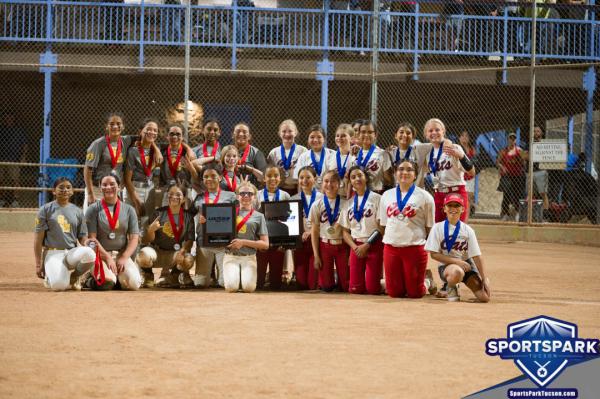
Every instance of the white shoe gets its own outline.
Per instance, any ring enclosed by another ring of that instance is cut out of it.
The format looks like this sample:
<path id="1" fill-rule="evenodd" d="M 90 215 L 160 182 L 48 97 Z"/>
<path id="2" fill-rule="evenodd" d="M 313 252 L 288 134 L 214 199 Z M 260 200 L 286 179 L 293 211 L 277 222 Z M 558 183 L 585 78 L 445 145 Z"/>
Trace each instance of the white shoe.
<path id="1" fill-rule="evenodd" d="M 455 302 L 460 301 L 460 296 L 458 290 L 458 285 L 457 285 L 453 287 L 452 286 L 448 286 L 447 297 L 448 301 L 451 302 Z"/>

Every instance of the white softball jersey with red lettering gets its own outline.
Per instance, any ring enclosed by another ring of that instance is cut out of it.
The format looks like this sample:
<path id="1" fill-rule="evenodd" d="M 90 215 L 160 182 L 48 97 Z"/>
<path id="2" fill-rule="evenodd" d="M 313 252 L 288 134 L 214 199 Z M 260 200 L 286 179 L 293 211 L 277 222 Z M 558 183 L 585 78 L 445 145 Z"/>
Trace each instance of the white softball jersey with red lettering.
<path id="1" fill-rule="evenodd" d="M 287 176 L 282 176 L 283 181 L 283 186 L 288 187 L 292 186 L 297 183 L 294 180 L 297 175 L 295 172 L 295 168 L 298 160 L 300 156 L 304 153 L 308 151 L 306 147 L 298 144 L 295 144 L 294 152 L 290 161 L 290 167 L 287 171 Z M 273 164 L 283 169 L 284 167 L 283 163 L 283 159 L 281 155 L 281 146 L 277 146 L 270 151 L 267 157 L 267 161 L 269 164 Z M 286 158 L 290 155 L 291 148 L 284 151 Z"/>
<path id="2" fill-rule="evenodd" d="M 340 220 L 342 215 L 346 210 L 348 202 L 340 197 L 339 213 L 334 218 L 333 224 L 330 225 L 324 201 L 324 196 L 323 196 L 313 204 L 310 213 L 311 224 L 319 224 L 319 234 L 320 238 L 337 240 L 342 239 L 342 227 L 340 224 Z M 334 214 L 335 200 L 329 200 L 332 215 Z M 334 226 L 334 233 L 327 232 L 330 226 Z"/>
<path id="3" fill-rule="evenodd" d="M 359 222 L 356 220 L 354 211 L 360 209 L 364 196 L 358 196 L 356 194 L 348 200 L 346 209 L 341 218 L 340 223 L 343 227 L 350 230 L 352 238 L 362 240 L 366 240 L 374 231 L 378 229 L 379 223 L 379 206 L 381 198 L 381 195 L 374 192 L 370 191 L 365 204 L 362 217 Z M 357 205 L 355 209 L 355 197 L 357 197 Z"/>
<path id="4" fill-rule="evenodd" d="M 384 184 L 384 172 L 390 168 L 391 168 L 391 160 L 386 151 L 377 146 L 364 167 L 364 168 L 369 176 L 369 189 L 375 191 L 379 191 L 383 190 Z M 363 153 L 362 163 L 364 161 L 368 153 L 369 152 L 362 149 Z M 354 164 L 358 164 L 358 155 L 355 160 Z"/>
<path id="5" fill-rule="evenodd" d="M 460 222 L 460 229 L 456 240 L 449 254 L 447 251 L 444 230 L 445 221 L 435 224 L 430 233 L 425 246 L 426 251 L 439 253 L 465 261 L 481 254 L 480 248 L 474 230 L 464 222 Z M 452 237 L 456 227 L 449 223 L 449 237 Z"/>

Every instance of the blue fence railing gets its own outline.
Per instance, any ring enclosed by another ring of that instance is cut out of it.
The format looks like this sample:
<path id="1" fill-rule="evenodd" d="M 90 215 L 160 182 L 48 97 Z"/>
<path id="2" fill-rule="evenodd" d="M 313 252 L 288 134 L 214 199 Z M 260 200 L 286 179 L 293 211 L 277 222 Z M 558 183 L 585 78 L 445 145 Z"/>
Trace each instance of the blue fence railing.
<path id="1" fill-rule="evenodd" d="M 0 41 L 58 43 L 152 45 L 183 45 L 186 7 L 182 5 L 103 3 L 72 1 L 0 0 Z M 299 50 L 372 51 L 372 11 L 358 11 L 311 9 L 274 9 L 241 7 L 191 6 L 191 46 L 269 48 Z M 420 13 L 418 8 L 413 12 L 407 13 L 384 11 L 380 12 L 379 35 L 379 51 L 386 53 L 458 54 L 463 55 L 530 57 L 531 52 L 531 19 L 509 15 L 507 9 L 499 16 L 480 16 L 470 15 L 446 16 L 436 13 Z M 540 57 L 561 59 L 600 60 L 600 24 L 595 18 L 595 12 L 589 12 L 585 20 L 565 19 L 538 19 L 537 52 Z"/>

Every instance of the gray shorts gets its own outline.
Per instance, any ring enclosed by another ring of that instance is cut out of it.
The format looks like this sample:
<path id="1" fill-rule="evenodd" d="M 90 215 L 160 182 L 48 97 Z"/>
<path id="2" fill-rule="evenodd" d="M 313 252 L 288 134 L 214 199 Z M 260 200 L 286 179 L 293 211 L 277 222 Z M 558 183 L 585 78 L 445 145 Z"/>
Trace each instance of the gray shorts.
<path id="1" fill-rule="evenodd" d="M 480 276 L 479 270 L 477 268 L 473 260 L 471 259 L 467 259 L 466 262 L 468 262 L 471 266 L 471 270 L 465 273 L 462 282 L 466 283 L 468 279 L 474 275 Z M 438 270 L 439 274 L 440 277 L 443 282 L 447 282 L 447 281 L 444 275 L 445 268 L 448 266 L 444 264 L 438 266 Z"/>
<path id="2" fill-rule="evenodd" d="M 533 181 L 535 186 L 535 190 L 540 194 L 547 193 L 548 185 L 548 172 L 545 170 L 538 170 L 533 173 Z M 526 188 L 525 190 L 527 195 L 528 186 L 526 183 Z M 527 179 L 528 174 L 526 174 Z"/>

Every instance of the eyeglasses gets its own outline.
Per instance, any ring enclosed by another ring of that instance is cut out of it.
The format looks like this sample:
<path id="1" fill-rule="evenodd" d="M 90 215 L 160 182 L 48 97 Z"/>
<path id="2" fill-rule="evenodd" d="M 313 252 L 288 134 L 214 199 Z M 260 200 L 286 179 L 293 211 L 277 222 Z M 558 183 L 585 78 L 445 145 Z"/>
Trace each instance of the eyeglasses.
<path id="1" fill-rule="evenodd" d="M 181 133 L 177 132 L 169 132 L 169 136 L 174 137 L 181 137 L 182 135 Z"/>
<path id="2" fill-rule="evenodd" d="M 402 172 L 413 172 L 416 170 L 413 168 L 409 168 L 399 167 L 398 166 L 397 171 Z"/>
<path id="3" fill-rule="evenodd" d="M 255 194 L 252 192 L 248 192 L 244 191 L 246 192 L 239 192 L 239 195 L 242 197 L 251 197 Z"/>

